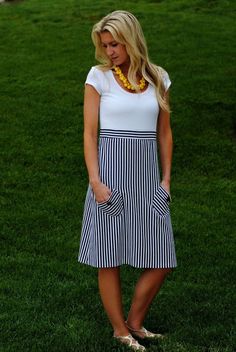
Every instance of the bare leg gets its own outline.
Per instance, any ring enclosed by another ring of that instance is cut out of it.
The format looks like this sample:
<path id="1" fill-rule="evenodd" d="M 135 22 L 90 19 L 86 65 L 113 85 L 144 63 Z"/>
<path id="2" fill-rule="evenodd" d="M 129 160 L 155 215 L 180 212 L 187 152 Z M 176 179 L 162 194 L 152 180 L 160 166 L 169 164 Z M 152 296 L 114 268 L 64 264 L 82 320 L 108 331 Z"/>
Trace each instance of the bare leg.
<path id="1" fill-rule="evenodd" d="M 156 295 L 160 289 L 164 281 L 166 276 L 172 269 L 146 269 L 145 270 L 140 277 L 136 285 L 135 290 L 127 320 L 129 326 L 137 330 L 141 328 L 146 314 L 151 303 Z"/>
<path id="2" fill-rule="evenodd" d="M 98 270 L 98 275 L 99 289 L 104 308 L 113 327 L 114 332 L 116 336 L 125 336 L 129 334 L 129 331 L 126 326 L 124 316 L 122 305 L 122 300 L 120 278 L 120 267 L 113 267 L 111 268 L 102 268 Z"/>

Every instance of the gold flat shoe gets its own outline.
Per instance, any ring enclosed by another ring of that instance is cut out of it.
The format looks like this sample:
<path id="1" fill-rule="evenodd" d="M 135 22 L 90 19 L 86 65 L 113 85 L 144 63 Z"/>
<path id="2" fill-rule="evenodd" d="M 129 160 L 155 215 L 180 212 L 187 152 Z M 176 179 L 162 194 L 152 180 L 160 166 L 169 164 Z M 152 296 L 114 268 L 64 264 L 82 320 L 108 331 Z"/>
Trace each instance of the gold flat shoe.
<path id="1" fill-rule="evenodd" d="M 163 339 L 165 336 L 161 334 L 157 333 L 155 333 L 148 331 L 145 327 L 141 327 L 143 328 L 137 330 L 132 328 L 125 322 L 127 327 L 133 336 L 143 339 Z"/>
<path id="2" fill-rule="evenodd" d="M 130 334 L 126 336 L 117 336 L 113 335 L 113 339 L 114 338 L 118 340 L 123 344 L 125 344 L 129 347 L 135 351 L 146 351 L 146 348 L 144 346 L 140 345 L 138 341 L 134 339 L 132 335 Z"/>

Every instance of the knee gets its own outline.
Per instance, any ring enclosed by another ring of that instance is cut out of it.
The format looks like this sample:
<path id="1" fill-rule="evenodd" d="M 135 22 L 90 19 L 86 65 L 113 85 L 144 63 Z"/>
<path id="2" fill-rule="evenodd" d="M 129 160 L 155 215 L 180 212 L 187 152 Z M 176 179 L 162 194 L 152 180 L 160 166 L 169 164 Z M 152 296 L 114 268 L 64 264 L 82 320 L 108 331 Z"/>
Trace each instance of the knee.
<path id="1" fill-rule="evenodd" d="M 172 272 L 172 268 L 157 268 L 159 269 L 154 269 L 155 275 L 157 275 L 158 278 L 162 278 L 163 281 L 169 273 L 170 274 Z"/>
<path id="2" fill-rule="evenodd" d="M 98 274 L 100 275 L 115 274 L 119 273 L 119 271 L 120 267 L 106 267 L 102 268 L 98 268 Z"/>

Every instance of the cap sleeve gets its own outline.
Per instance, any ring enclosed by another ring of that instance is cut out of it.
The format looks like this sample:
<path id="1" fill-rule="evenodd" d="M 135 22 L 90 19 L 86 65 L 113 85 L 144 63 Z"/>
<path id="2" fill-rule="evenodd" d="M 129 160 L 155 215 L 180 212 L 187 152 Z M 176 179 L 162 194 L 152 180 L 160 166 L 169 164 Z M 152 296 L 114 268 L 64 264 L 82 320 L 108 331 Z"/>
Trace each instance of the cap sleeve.
<path id="1" fill-rule="evenodd" d="M 89 72 L 86 79 L 85 84 L 89 84 L 93 86 L 100 95 L 102 94 L 102 80 L 101 73 L 103 72 L 97 72 L 101 70 L 99 70 L 94 67 L 92 67 Z"/>
<path id="2" fill-rule="evenodd" d="M 164 69 L 162 75 L 165 88 L 165 90 L 166 92 L 169 88 L 171 84 L 171 81 L 168 74 Z"/>

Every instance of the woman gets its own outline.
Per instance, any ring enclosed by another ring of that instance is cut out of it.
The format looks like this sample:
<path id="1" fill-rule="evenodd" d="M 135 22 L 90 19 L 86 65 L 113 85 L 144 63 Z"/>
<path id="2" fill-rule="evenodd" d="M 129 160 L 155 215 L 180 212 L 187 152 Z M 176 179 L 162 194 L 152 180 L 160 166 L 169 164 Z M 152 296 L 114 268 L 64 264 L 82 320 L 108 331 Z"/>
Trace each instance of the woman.
<path id="1" fill-rule="evenodd" d="M 171 83 L 167 72 L 149 61 L 147 49 L 141 26 L 135 16 L 125 11 L 115 11 L 105 17 L 93 27 L 92 37 L 96 50 L 96 58 L 102 64 L 91 68 L 86 80 L 84 103 L 84 145 L 85 159 L 89 177 L 89 183 L 85 203 L 80 246 L 79 261 L 98 268 L 99 290 L 104 307 L 114 330 L 113 336 L 122 343 L 127 344 L 134 350 L 144 351 L 146 349 L 134 338 L 157 338 L 163 335 L 149 332 L 142 325 L 149 307 L 162 285 L 166 276 L 177 264 L 169 209 L 170 193 L 170 180 L 172 153 L 172 136 L 170 124 L 170 113 L 168 99 L 168 89 Z M 122 264 L 128 264 L 134 267 L 144 269 L 136 285 L 130 310 L 126 322 L 123 315 L 119 269 Z M 157 141 L 159 145 L 162 171 L 162 179 L 160 182 L 157 153 Z M 99 146 L 97 136 L 100 123 Z"/>

